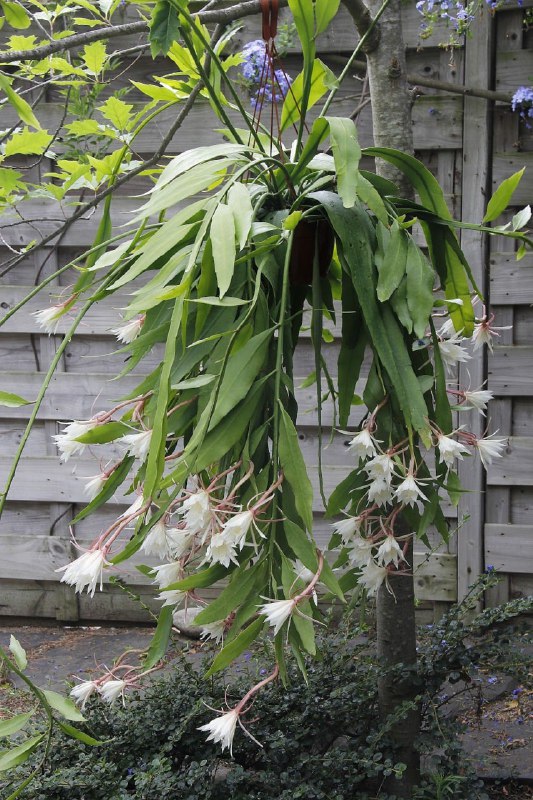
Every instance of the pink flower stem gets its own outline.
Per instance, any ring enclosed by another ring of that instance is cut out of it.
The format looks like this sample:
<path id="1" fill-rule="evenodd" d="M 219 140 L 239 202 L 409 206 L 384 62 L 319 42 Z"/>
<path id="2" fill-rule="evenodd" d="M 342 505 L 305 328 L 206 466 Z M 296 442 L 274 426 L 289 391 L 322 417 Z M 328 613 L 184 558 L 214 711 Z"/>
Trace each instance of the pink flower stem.
<path id="1" fill-rule="evenodd" d="M 241 700 L 233 709 L 237 714 L 241 714 L 249 701 L 257 692 L 269 683 L 275 680 L 279 674 L 279 666 L 277 663 L 272 673 L 264 679 L 251 688 Z"/>

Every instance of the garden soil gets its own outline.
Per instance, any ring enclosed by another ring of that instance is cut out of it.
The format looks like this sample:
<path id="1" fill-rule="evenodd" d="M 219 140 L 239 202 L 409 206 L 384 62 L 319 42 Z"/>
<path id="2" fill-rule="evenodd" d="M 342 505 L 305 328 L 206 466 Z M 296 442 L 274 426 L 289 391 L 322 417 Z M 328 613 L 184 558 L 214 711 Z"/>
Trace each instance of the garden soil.
<path id="1" fill-rule="evenodd" d="M 456 703 L 454 710 L 467 727 L 462 739 L 465 750 L 470 754 L 479 776 L 494 784 L 492 796 L 516 800 L 533 799 L 533 690 L 517 686 L 509 677 L 502 675 L 485 675 L 482 694 L 475 700 L 469 691 Z M 144 650 L 150 642 L 152 629 L 146 627 L 70 626 L 51 625 L 33 626 L 3 624 L 0 628 L 0 646 L 7 647 L 11 634 L 15 635 L 27 652 L 29 665 L 26 673 L 39 687 L 65 691 L 65 681 L 87 680 L 102 673 L 102 665 L 108 666 L 127 649 Z M 200 667 L 205 655 L 204 646 L 196 640 L 175 636 L 165 670 L 171 670 L 173 661 L 184 657 Z M 0 718 L 21 707 L 24 702 L 19 693 L 9 689 L 9 684 L 0 684 Z"/>

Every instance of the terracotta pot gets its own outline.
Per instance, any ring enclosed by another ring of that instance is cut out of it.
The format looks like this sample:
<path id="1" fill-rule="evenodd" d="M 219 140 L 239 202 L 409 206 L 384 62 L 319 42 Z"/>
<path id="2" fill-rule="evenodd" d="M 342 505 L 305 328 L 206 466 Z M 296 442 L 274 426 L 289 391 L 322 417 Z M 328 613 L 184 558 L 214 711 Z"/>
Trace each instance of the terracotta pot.
<path id="1" fill-rule="evenodd" d="M 315 247 L 318 243 L 318 262 L 319 272 L 322 277 L 327 274 L 332 258 L 334 246 L 334 232 L 327 220 L 321 217 L 313 219 L 304 219 L 300 221 L 294 231 L 289 270 L 289 277 L 291 285 L 300 286 L 312 284 L 313 274 L 313 266 L 315 255 Z"/>

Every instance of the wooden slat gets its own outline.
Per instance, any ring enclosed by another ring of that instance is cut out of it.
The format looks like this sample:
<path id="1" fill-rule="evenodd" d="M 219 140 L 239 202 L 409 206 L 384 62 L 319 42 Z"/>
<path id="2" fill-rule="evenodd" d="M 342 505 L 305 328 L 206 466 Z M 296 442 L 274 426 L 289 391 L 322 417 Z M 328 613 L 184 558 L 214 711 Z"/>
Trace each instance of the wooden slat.
<path id="1" fill-rule="evenodd" d="M 533 347 L 525 346 L 514 346 L 510 347 L 495 347 L 493 352 L 488 361 L 488 388 L 498 396 L 530 396 L 533 392 Z"/>
<path id="2" fill-rule="evenodd" d="M 530 574 L 533 561 L 533 525 L 499 524 L 486 524 L 485 529 L 485 551 L 486 563 L 494 566 L 496 570 L 507 573 L 519 573 Z"/>
<path id="3" fill-rule="evenodd" d="M 509 437 L 509 443 L 503 456 L 494 460 L 487 473 L 487 485 L 533 486 L 533 439 L 529 437 Z"/>
<path id="4" fill-rule="evenodd" d="M 533 70 L 533 51 L 530 49 L 517 49 L 505 51 L 498 50 L 496 61 L 496 90 L 513 94 L 516 90 L 517 86 L 525 84 L 525 76 L 529 75 Z"/>
<path id="5" fill-rule="evenodd" d="M 490 299 L 491 305 L 521 305 L 533 303 L 533 254 L 529 253 L 519 262 L 514 256 L 506 253 L 500 254 L 496 253 L 491 255 L 490 284 Z M 500 321 L 496 321 L 496 326 Z"/>

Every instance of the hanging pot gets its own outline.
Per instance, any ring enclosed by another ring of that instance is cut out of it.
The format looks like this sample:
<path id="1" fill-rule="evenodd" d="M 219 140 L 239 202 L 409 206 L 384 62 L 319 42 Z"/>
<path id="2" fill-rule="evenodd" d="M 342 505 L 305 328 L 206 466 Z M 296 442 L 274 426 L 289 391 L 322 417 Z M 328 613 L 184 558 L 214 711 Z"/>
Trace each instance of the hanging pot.
<path id="1" fill-rule="evenodd" d="M 318 262 L 319 273 L 322 278 L 327 274 L 332 259 L 335 239 L 333 230 L 327 220 L 322 217 L 305 218 L 300 221 L 294 230 L 289 270 L 290 285 L 297 286 L 311 285 L 313 278 L 313 266 L 315 258 L 315 249 Z"/>

